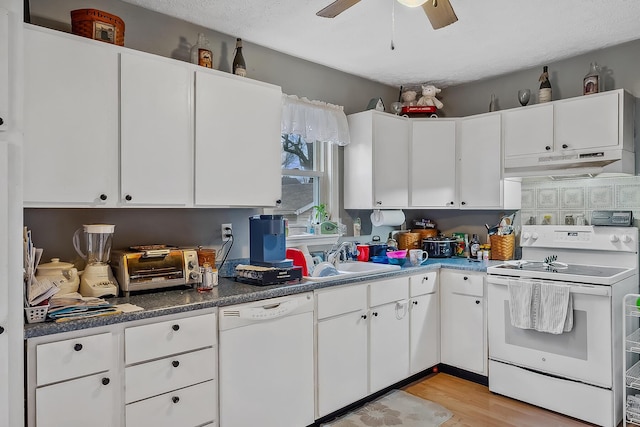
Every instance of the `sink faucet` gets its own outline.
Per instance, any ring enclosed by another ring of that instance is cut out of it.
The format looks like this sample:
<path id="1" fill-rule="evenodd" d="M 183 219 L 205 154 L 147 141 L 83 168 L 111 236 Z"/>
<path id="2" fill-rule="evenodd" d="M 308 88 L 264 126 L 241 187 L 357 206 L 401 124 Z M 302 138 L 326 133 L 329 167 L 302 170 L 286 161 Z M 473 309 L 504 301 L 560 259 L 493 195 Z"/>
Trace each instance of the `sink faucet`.
<path id="1" fill-rule="evenodd" d="M 327 257 L 327 261 L 337 267 L 340 262 L 346 261 L 353 256 L 354 248 L 354 242 L 346 241 L 343 242 L 335 249 L 330 250 Z"/>

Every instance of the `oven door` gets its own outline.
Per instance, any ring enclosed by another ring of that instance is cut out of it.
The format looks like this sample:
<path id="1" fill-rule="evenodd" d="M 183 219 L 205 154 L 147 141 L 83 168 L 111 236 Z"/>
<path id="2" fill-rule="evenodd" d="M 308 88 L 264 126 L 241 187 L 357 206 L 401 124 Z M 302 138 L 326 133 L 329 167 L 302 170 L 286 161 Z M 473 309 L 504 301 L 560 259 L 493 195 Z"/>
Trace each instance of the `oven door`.
<path id="1" fill-rule="evenodd" d="M 508 282 L 519 279 L 489 275 L 488 280 L 488 310 L 489 356 L 491 360 L 500 361 L 549 374 L 608 388 L 612 388 L 612 347 L 611 290 L 609 286 L 581 284 L 544 280 L 539 282 L 566 285 L 570 285 L 573 299 L 573 308 L 574 322 L 572 330 L 558 335 L 513 327 L 510 320 Z"/>

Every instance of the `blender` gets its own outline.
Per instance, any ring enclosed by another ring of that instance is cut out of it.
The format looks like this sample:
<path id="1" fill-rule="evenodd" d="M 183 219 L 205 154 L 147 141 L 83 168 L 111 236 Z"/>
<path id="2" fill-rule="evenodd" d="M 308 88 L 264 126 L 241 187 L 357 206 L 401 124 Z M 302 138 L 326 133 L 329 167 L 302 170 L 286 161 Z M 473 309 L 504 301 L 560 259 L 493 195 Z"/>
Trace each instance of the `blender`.
<path id="1" fill-rule="evenodd" d="M 86 260 L 86 266 L 81 276 L 79 293 L 85 297 L 95 297 L 118 296 L 118 286 L 109 264 L 108 265 L 112 241 L 115 225 L 103 224 L 92 224 L 84 226 L 76 230 L 73 236 L 73 244 L 76 251 L 82 258 Z M 83 242 L 86 247 L 86 254 L 81 250 L 80 237 L 80 231 L 84 232 Z"/>

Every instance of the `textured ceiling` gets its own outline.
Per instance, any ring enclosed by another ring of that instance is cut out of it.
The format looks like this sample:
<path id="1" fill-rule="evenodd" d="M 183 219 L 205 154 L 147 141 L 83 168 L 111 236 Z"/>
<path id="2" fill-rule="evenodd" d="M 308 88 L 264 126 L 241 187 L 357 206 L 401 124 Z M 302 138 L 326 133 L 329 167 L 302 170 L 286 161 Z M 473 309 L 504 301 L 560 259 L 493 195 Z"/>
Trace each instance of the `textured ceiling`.
<path id="1" fill-rule="evenodd" d="M 421 8 L 408 8 L 392 0 L 364 0 L 332 19 L 318 17 L 314 14 L 333 0 L 124 0 L 129 3 L 169 15 L 285 53 L 352 74 L 394 86 L 431 82 L 443 87 L 482 79 L 558 60 L 601 48 L 640 38 L 640 0 L 450 0 L 459 20 L 454 24 L 434 31 Z M 390 50 L 392 39 L 395 49 Z"/>

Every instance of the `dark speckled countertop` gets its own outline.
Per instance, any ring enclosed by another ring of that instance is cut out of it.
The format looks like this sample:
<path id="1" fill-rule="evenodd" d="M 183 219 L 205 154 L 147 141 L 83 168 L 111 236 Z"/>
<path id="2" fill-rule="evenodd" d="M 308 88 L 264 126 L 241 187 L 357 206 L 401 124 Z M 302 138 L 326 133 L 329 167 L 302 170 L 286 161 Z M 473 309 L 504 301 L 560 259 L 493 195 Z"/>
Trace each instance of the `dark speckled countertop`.
<path id="1" fill-rule="evenodd" d="M 137 294 L 126 297 L 108 299 L 113 304 L 129 303 L 144 308 L 142 311 L 56 323 L 50 322 L 26 324 L 24 329 L 25 339 L 29 338 L 126 322 L 201 309 L 225 306 L 312 291 L 316 289 L 406 275 L 443 268 L 471 271 L 485 272 L 488 266 L 499 264 L 503 261 L 486 261 L 480 262 L 470 261 L 464 258 L 429 259 L 421 267 L 406 266 L 399 270 L 363 276 L 337 279 L 320 282 L 308 281 L 292 284 L 265 286 L 248 285 L 228 278 L 220 278 L 218 286 L 208 293 L 199 293 L 193 289 L 181 288 Z"/>

